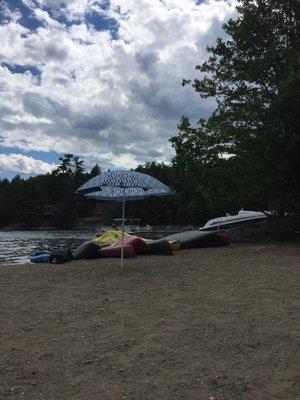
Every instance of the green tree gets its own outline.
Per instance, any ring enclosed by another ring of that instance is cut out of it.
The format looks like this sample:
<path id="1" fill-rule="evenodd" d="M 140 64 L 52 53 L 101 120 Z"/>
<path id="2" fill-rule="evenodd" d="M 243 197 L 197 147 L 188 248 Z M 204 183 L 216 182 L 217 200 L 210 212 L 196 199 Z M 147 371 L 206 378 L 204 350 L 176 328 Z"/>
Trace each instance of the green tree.
<path id="1" fill-rule="evenodd" d="M 74 156 L 73 159 L 73 168 L 74 168 L 73 172 L 75 176 L 80 176 L 84 171 L 84 165 L 83 167 L 84 161 L 82 160 L 80 160 L 78 156 Z"/>
<path id="2" fill-rule="evenodd" d="M 168 197 L 148 198 L 142 201 L 132 202 L 128 202 L 127 215 L 132 218 L 141 218 L 142 223 L 156 225 L 175 224 L 177 220 L 175 197 L 173 196 L 166 196 Z M 156 178 L 171 187 L 174 187 L 174 178 L 172 173 L 172 169 L 170 166 L 163 163 L 147 162 L 143 165 L 139 165 L 136 169 L 136 171 L 150 175 Z"/>
<path id="3" fill-rule="evenodd" d="M 100 174 L 101 173 L 101 169 L 98 163 L 96 163 L 93 167 L 90 172 L 90 177 L 94 177 Z"/>
<path id="4" fill-rule="evenodd" d="M 214 98 L 217 105 L 216 109 L 207 120 L 200 119 L 197 126 L 193 128 L 185 116 L 180 123 L 178 135 L 170 139 L 176 153 L 174 165 L 186 169 L 196 175 L 195 191 L 206 199 L 211 209 L 217 210 L 218 203 L 231 208 L 242 206 L 271 207 L 275 209 L 295 209 L 299 208 L 299 106 L 299 2 L 295 0 L 241 0 L 237 8 L 238 17 L 227 22 L 223 27 L 229 40 L 217 39 L 216 45 L 207 48 L 210 55 L 207 61 L 195 67 L 201 74 L 199 78 L 192 80 L 184 80 L 183 85 L 190 84 L 203 99 Z"/>
<path id="5" fill-rule="evenodd" d="M 57 168 L 52 172 L 55 174 L 60 174 L 78 177 L 84 173 L 84 161 L 79 159 L 79 157 L 74 155 L 74 154 L 69 153 L 64 155 L 64 156 L 59 158 L 60 162 L 60 163 Z"/>
<path id="6" fill-rule="evenodd" d="M 74 156 L 75 155 L 68 153 L 70 154 L 65 154 L 64 156 L 59 158 L 60 163 L 57 168 L 57 169 L 54 170 L 53 173 L 58 174 L 67 174 L 71 175 L 72 173 L 72 160 Z"/>
<path id="7" fill-rule="evenodd" d="M 75 190 L 89 178 L 89 174 L 83 172 L 83 162 L 76 156 L 69 154 L 61 158 L 61 162 L 57 169 L 50 173 L 24 179 L 17 175 L 10 181 L 6 179 L 0 180 L 0 227 L 14 224 L 28 229 L 38 226 L 55 226 L 61 228 L 67 228 L 72 226 L 77 218 L 89 216 L 93 214 L 93 202 L 88 200 L 83 196 L 75 195 Z M 47 210 L 51 210 L 50 215 Z"/>
<path id="8" fill-rule="evenodd" d="M 10 187 L 10 183 L 8 179 L 2 179 L 4 180 L 0 180 L 0 227 L 8 225 L 11 223 L 13 216 L 13 209 L 11 205 L 11 199 L 12 199 Z"/>

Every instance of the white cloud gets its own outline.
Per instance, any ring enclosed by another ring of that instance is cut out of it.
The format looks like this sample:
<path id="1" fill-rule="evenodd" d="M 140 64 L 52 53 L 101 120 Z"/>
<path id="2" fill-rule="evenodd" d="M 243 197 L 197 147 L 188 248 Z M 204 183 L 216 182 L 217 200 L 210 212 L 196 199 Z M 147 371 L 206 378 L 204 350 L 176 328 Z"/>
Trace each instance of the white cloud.
<path id="1" fill-rule="evenodd" d="M 65 2 L 53 0 L 39 0 L 40 5 L 59 6 L 63 3 L 67 6 L 59 9 L 67 16 L 80 15 L 81 22 L 72 25 L 59 22 L 41 8 L 35 8 L 35 15 L 43 25 L 32 32 L 21 25 L 17 15 L 7 24 L 0 26 L 0 57 L 8 64 L 35 66 L 41 73 L 39 79 L 31 68 L 26 74 L 13 74 L 5 67 L 0 67 L 0 145 L 28 150 L 72 152 L 91 160 L 105 160 L 106 165 L 131 166 L 150 160 L 168 161 L 173 153 L 168 141 L 169 137 L 176 133 L 176 127 L 182 114 L 188 115 L 194 120 L 209 114 L 214 106 L 213 102 L 201 99 L 191 88 L 181 88 L 182 78 L 192 78 L 196 76 L 195 66 L 205 59 L 207 42 L 212 43 L 221 32 L 221 24 L 234 13 L 233 3 L 225 0 L 208 0 L 198 4 L 192 0 L 111 0 L 110 10 L 104 10 L 99 7 L 100 2 L 76 0 Z M 86 25 L 83 16 L 93 10 L 116 20 L 119 27 L 118 37 L 114 39 L 109 31 L 97 31 L 92 24 Z"/>
<path id="2" fill-rule="evenodd" d="M 44 174 L 53 170 L 56 166 L 55 164 L 51 164 L 20 154 L 0 154 L 0 173 L 6 173 L 29 174 Z"/>

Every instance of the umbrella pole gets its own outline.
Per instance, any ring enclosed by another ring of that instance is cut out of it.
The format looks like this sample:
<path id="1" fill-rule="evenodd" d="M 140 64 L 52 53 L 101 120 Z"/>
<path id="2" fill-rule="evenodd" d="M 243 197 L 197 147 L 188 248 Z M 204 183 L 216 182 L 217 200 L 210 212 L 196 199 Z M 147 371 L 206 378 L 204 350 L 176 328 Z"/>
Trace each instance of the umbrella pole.
<path id="1" fill-rule="evenodd" d="M 122 236 L 121 253 L 121 269 L 123 268 L 124 244 L 124 231 L 125 213 L 125 187 L 123 190 L 123 197 L 122 214 Z"/>

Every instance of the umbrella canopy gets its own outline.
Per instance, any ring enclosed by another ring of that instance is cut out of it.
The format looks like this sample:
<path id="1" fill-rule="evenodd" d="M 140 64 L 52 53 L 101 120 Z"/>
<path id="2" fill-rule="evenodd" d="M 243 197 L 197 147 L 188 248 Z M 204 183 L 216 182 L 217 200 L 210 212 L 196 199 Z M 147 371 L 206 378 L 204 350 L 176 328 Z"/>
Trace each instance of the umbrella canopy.
<path id="1" fill-rule="evenodd" d="M 133 171 L 113 171 L 109 172 L 104 172 L 88 181 L 75 192 L 83 194 L 90 198 L 101 200 L 123 201 L 124 193 L 125 191 L 125 200 L 139 200 L 149 196 L 163 196 L 176 193 L 154 177 L 141 173 Z"/>
<path id="2" fill-rule="evenodd" d="M 122 220 L 122 238 L 121 261 L 121 268 L 123 265 L 123 255 L 124 233 L 125 201 L 141 200 L 151 196 L 164 196 L 174 194 L 175 192 L 154 177 L 139 172 L 131 171 L 112 171 L 110 172 L 104 172 L 97 176 L 92 178 L 76 190 L 76 193 L 83 194 L 88 198 L 99 200 L 115 201 L 123 203 Z"/>

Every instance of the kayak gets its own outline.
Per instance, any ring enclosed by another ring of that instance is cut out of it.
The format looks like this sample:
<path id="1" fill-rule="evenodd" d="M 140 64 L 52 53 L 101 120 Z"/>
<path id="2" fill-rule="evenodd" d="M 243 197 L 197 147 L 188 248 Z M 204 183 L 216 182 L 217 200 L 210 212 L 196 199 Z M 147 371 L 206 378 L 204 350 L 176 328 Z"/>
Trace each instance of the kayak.
<path id="1" fill-rule="evenodd" d="M 40 253 L 35 255 L 30 258 L 30 261 L 34 263 L 47 263 L 49 262 L 49 258 L 50 254 L 48 253 Z"/>

